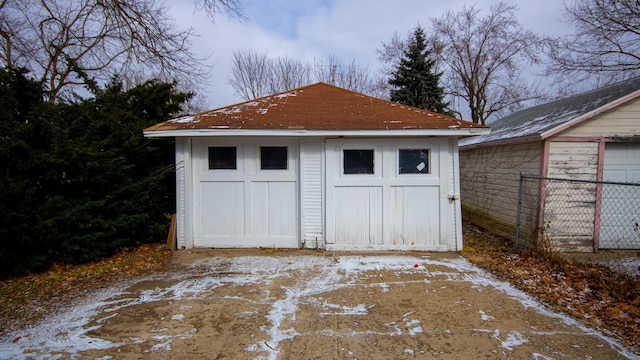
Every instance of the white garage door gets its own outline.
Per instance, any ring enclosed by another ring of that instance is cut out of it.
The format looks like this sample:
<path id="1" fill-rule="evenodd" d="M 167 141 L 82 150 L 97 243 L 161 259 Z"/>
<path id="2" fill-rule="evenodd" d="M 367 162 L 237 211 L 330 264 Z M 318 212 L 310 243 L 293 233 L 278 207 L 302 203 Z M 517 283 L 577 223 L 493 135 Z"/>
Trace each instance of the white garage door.
<path id="1" fill-rule="evenodd" d="M 640 187 L 627 186 L 603 185 L 601 213 L 600 248 L 619 249 L 640 249 L 640 230 L 638 226 L 640 222 Z M 622 182 L 640 182 L 640 144 L 630 143 L 606 143 L 603 177 L 603 181 Z"/>
<path id="2" fill-rule="evenodd" d="M 447 220 L 446 211 L 448 204 L 441 174 L 446 172 L 441 169 L 441 153 L 446 150 L 446 140 L 434 139 L 393 141 L 389 140 L 331 140 L 327 141 L 326 171 L 327 187 L 326 214 L 327 247 L 331 249 L 398 249 L 449 250 L 449 245 L 440 240 L 450 237 L 442 234 L 442 222 Z"/>
<path id="3" fill-rule="evenodd" d="M 194 156 L 193 160 L 194 184 L 194 247 L 299 247 L 298 235 L 297 154 L 297 146 L 294 142 L 276 141 L 231 141 L 225 142 L 200 140 L 193 143 Z"/>

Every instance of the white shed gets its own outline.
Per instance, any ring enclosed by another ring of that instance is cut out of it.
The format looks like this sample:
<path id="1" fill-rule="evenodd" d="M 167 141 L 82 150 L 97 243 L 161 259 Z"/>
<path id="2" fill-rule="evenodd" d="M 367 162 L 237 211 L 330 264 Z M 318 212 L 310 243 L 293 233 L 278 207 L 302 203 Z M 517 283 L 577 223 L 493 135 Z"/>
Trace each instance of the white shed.
<path id="1" fill-rule="evenodd" d="M 462 247 L 461 214 L 459 198 L 458 137 L 488 133 L 489 129 L 481 125 L 375 98 L 323 83 L 319 83 L 266 97 L 160 123 L 144 130 L 146 137 L 176 137 L 177 222 L 178 247 L 254 247 L 319 248 L 352 250 L 403 249 L 457 251 Z"/>

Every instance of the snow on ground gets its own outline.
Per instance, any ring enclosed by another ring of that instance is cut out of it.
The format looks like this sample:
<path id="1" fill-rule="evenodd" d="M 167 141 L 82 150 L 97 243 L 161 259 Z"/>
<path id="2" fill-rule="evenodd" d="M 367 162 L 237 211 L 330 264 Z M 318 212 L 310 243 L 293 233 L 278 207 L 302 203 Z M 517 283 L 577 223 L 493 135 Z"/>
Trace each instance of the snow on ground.
<path id="1" fill-rule="evenodd" d="M 640 256 L 638 257 L 630 257 L 626 258 L 614 259 L 606 261 L 602 261 L 601 264 L 607 266 L 613 270 L 620 272 L 625 273 L 632 277 L 640 278 Z"/>
<path id="2" fill-rule="evenodd" d="M 434 260 L 427 255 L 421 258 L 398 256 L 342 256 L 338 257 L 316 256 L 300 256 L 278 257 L 265 256 L 227 257 L 214 257 L 195 262 L 192 267 L 211 269 L 217 275 L 185 279 L 184 273 L 160 274 L 136 280 L 139 282 L 171 278 L 177 283 L 166 288 L 160 287 L 135 293 L 126 293 L 133 283 L 122 284 L 96 293 L 90 298 L 62 313 L 45 320 L 31 329 L 10 335 L 0 341 L 0 358 L 14 359 L 27 358 L 54 359 L 53 352 L 63 352 L 74 354 L 87 350 L 116 348 L 124 344 L 87 336 L 89 332 L 98 328 L 103 321 L 116 315 L 116 310 L 133 305 L 160 301 L 197 300 L 225 285 L 267 284 L 277 279 L 312 268 L 314 276 L 302 279 L 293 287 L 284 288 L 286 295 L 273 302 L 266 317 L 267 323 L 262 329 L 269 339 L 261 345 L 250 345 L 246 350 L 270 354 L 269 359 L 277 359 L 279 352 L 279 342 L 299 336 L 294 328 L 282 328 L 284 323 L 294 323 L 298 306 L 314 295 L 340 289 L 356 283 L 360 275 L 372 270 L 390 270 L 399 274 L 421 272 L 425 273 L 424 282 L 429 282 L 429 278 L 435 276 L 444 277 L 453 282 L 469 282 L 480 291 L 488 287 L 494 288 L 521 302 L 527 308 L 532 308 L 549 317 L 561 319 L 564 323 L 579 328 L 586 333 L 592 334 L 608 342 L 622 354 L 630 358 L 636 358 L 617 343 L 601 334 L 587 328 L 567 316 L 551 312 L 526 294 L 514 288 L 508 283 L 496 280 L 493 276 L 474 266 L 461 257 Z M 412 317 L 412 311 L 402 315 L 402 321 L 385 324 L 388 331 L 384 336 L 398 336 L 405 332 L 414 337 L 423 331 L 420 321 Z M 349 307 L 326 302 L 322 303 L 326 316 L 343 315 L 367 316 L 371 306 L 361 304 Z M 492 336 L 500 342 L 502 347 L 509 350 L 529 341 L 517 332 L 502 334 L 497 329 Z M 171 350 L 173 338 L 187 339 L 198 330 L 192 329 L 182 334 L 174 335 L 157 334 L 156 340 L 160 341 L 152 350 Z M 449 269 L 450 271 L 427 271 L 426 265 Z M 183 321 L 185 315 L 178 313 L 173 316 L 172 320 Z M 481 311 L 480 315 L 485 322 L 494 318 Z M 376 284 L 384 290 L 389 288 L 390 282 Z M 406 353 L 411 356 L 414 350 L 406 349 Z M 229 269 L 228 273 L 218 270 Z"/>

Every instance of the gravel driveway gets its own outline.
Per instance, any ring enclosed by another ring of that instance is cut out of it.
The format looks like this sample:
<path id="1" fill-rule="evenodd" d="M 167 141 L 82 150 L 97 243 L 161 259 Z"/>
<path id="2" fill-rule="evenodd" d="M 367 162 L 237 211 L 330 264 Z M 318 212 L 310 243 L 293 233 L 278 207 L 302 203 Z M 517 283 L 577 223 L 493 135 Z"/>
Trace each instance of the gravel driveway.
<path id="1" fill-rule="evenodd" d="M 32 328 L 8 335 L 0 344 L 0 358 L 41 358 L 134 359 L 145 358 L 236 359 L 345 359 L 460 358 L 561 359 L 638 359 L 617 342 L 543 306 L 505 282 L 499 281 L 455 254 L 427 253 L 341 254 L 304 251 L 226 250 L 176 251 L 177 269 L 170 273 L 159 273 L 102 290 Z"/>

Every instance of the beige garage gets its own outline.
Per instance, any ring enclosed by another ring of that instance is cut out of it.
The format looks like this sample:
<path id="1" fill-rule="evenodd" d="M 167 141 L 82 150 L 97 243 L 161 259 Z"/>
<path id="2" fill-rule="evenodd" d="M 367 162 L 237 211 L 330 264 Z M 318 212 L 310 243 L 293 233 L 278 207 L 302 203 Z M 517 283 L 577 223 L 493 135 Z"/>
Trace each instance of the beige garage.
<path id="1" fill-rule="evenodd" d="M 640 186 L 627 186 L 623 189 L 607 185 L 597 186 L 596 182 L 639 182 L 640 174 L 640 77 L 513 113 L 490 124 L 492 130 L 491 134 L 461 140 L 460 146 L 463 210 L 466 219 L 511 238 L 515 238 L 518 201 L 519 178 L 522 173 L 545 178 L 554 178 L 583 181 L 588 183 L 571 183 L 574 193 L 550 194 L 545 183 L 531 191 L 537 200 L 532 229 L 538 238 L 545 236 L 550 239 L 557 250 L 572 251 L 595 251 L 613 248 L 640 248 L 639 224 L 640 204 Z M 572 224 L 557 219 L 560 212 L 572 215 Z"/>

